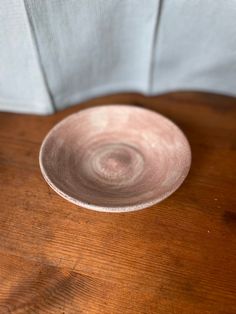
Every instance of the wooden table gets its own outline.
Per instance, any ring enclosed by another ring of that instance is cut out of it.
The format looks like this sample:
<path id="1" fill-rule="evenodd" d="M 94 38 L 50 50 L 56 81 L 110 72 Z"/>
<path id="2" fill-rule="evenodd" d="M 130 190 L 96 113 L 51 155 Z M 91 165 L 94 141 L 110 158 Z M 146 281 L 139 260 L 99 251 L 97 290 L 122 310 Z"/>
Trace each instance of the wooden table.
<path id="1" fill-rule="evenodd" d="M 0 313 L 123 313 L 192 314 L 197 313 L 236 314 L 236 99 L 223 96 L 188 92 L 190 93 L 174 93 L 149 99 L 137 94 L 116 95 L 97 99 L 50 116 L 21 115 L 6 113 L 0 113 L 0 184 L 1 188 L 0 203 Z M 69 114 L 87 106 L 112 102 L 124 102 L 147 107 L 166 115 L 180 126 L 190 141 L 193 157 L 190 174 L 180 189 L 162 203 L 141 211 L 122 214 L 99 213 L 81 208 L 67 202 L 52 191 L 42 178 L 38 163 L 38 154 L 41 142 L 53 125 Z"/>

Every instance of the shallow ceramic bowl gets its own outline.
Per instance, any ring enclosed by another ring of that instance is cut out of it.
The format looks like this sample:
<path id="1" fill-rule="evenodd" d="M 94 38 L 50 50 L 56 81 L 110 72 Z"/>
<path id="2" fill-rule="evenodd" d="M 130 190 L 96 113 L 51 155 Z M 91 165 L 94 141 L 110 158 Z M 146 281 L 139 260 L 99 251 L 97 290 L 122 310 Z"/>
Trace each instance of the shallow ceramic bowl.
<path id="1" fill-rule="evenodd" d="M 121 212 L 139 210 L 157 203 L 169 196 L 180 186 L 189 171 L 191 160 L 191 152 L 188 142 L 180 129 L 168 119 L 152 111 L 128 105 L 107 105 L 83 110 L 68 117 L 55 126 L 44 139 L 40 152 L 40 165 L 43 176 L 49 185 L 60 195 L 72 203 L 91 209 L 100 211 Z"/>

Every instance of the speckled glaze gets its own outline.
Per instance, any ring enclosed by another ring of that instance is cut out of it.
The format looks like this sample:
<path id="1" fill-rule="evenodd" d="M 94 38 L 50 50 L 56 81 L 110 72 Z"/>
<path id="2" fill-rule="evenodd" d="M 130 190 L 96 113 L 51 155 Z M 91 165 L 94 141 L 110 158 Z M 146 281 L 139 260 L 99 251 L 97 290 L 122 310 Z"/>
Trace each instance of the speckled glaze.
<path id="1" fill-rule="evenodd" d="M 43 175 L 48 184 L 59 194 L 72 203 L 94 210 L 110 212 L 123 212 L 143 209 L 161 201 L 174 192 L 181 184 L 187 175 L 191 162 L 191 152 L 188 142 L 180 129 L 168 119 L 152 111 L 128 105 L 107 105 L 83 110 L 68 117 L 62 121 L 51 130 L 44 140 L 40 152 L 40 167 Z"/>

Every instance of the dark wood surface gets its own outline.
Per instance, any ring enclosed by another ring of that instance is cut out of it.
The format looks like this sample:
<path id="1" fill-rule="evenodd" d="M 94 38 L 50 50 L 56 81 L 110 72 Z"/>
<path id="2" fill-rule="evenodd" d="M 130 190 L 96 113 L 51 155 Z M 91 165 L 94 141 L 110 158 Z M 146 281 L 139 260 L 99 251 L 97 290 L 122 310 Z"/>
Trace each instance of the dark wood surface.
<path id="1" fill-rule="evenodd" d="M 236 99 L 223 96 L 189 92 L 187 93 L 176 93 L 150 98 L 146 98 L 136 94 L 116 95 L 97 99 L 49 116 L 20 115 L 7 113 L 0 113 L 0 313 L 125 313 L 190 314 L 194 313 L 235 314 L 236 308 Z M 67 202 L 52 191 L 42 178 L 38 163 L 38 155 L 41 142 L 49 130 L 59 121 L 71 113 L 88 106 L 116 102 L 125 102 L 153 109 L 167 116 L 180 126 L 187 136 L 191 145 L 193 157 L 190 174 L 180 189 L 162 203 L 141 211 L 122 214 L 99 213 L 81 208 Z"/>

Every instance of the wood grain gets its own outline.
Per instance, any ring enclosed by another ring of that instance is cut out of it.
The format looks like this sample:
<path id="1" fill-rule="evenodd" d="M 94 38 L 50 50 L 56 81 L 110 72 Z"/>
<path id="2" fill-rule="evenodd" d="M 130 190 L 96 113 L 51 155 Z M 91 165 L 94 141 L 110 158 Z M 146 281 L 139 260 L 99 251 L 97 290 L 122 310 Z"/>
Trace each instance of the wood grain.
<path id="1" fill-rule="evenodd" d="M 114 95 L 96 99 L 49 116 L 20 115 L 7 113 L 0 114 L 0 296 L 0 313 L 133 313 L 184 314 L 197 313 L 232 314 L 236 313 L 236 200 L 235 196 L 236 174 L 236 98 L 200 93 L 183 92 L 148 98 L 137 94 Z M 38 154 L 41 142 L 52 126 L 69 114 L 83 108 L 106 103 L 129 103 L 155 110 L 172 119 L 186 134 L 190 142 L 193 155 L 192 167 L 188 178 L 177 192 L 158 205 L 141 211 L 122 214 L 99 213 L 81 208 L 67 202 L 52 191 L 43 180 L 38 165 Z"/>

